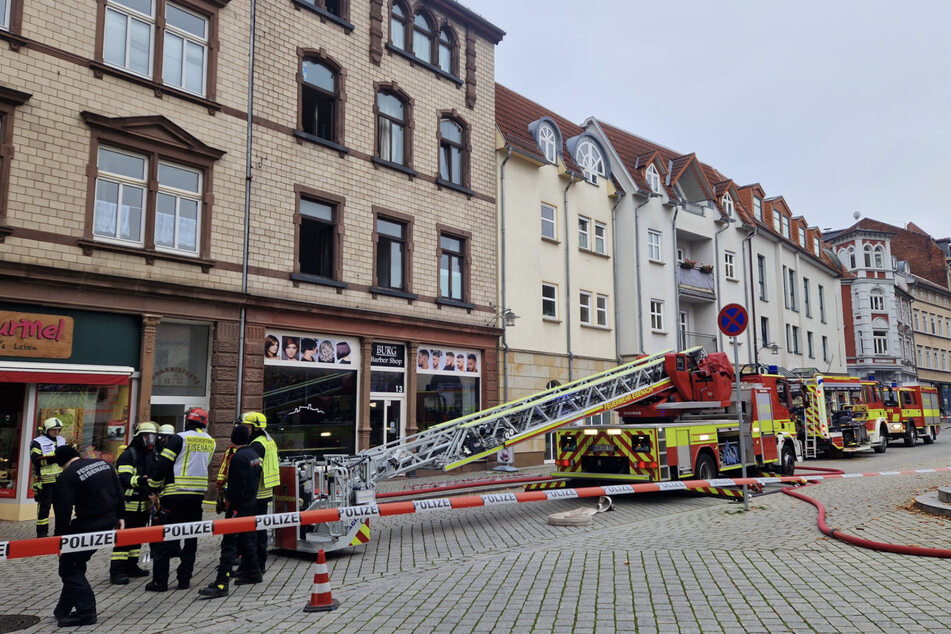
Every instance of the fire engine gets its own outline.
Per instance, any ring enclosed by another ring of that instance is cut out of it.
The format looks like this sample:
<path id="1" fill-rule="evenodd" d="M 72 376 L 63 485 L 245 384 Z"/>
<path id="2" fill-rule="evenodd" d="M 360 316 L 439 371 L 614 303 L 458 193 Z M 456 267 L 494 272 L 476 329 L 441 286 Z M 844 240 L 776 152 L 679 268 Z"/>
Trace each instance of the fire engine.
<path id="1" fill-rule="evenodd" d="M 370 519 L 379 515 L 375 492 L 378 482 L 424 468 L 450 470 L 495 454 L 498 450 L 546 433 L 572 422 L 647 399 L 675 384 L 682 393 L 712 401 L 724 411 L 729 407 L 731 366 L 722 353 L 703 364 L 707 371 L 699 373 L 697 365 L 704 352 L 699 347 L 676 354 L 665 351 L 511 402 L 435 425 L 419 433 L 350 455 L 301 456 L 285 458 L 280 466 L 281 481 L 275 493 L 274 513 L 289 514 L 288 525 L 275 529 L 274 544 L 283 549 L 314 552 L 320 549 L 329 551 L 368 542 Z M 775 463 L 779 457 L 769 389 L 752 386 L 745 391 L 763 431 L 754 428 L 756 451 Z M 302 527 L 294 525 L 293 513 L 328 508 L 341 508 L 341 521 Z M 738 426 L 735 419 L 718 426 L 725 462 L 738 461 Z M 782 455 L 788 463 L 794 464 L 795 454 L 790 459 L 788 452 Z M 673 412 L 679 403 L 669 402 Z"/>
<path id="2" fill-rule="evenodd" d="M 802 417 L 803 440 L 806 458 L 812 458 L 823 452 L 827 457 L 839 457 L 843 454 L 870 451 L 877 447 L 882 452 L 884 445 L 880 436 L 882 427 L 877 419 L 873 419 L 862 401 L 862 382 L 858 377 L 825 375 L 818 374 L 802 379 L 803 412 Z"/>
<path id="3" fill-rule="evenodd" d="M 933 443 L 937 438 L 940 427 L 940 414 L 937 390 L 934 386 L 908 385 L 906 386 L 879 386 L 877 392 L 884 411 L 883 415 L 887 421 L 887 437 L 893 440 L 903 440 L 905 446 L 914 446 L 920 436 L 926 445 Z"/>
<path id="4" fill-rule="evenodd" d="M 701 351 L 665 354 L 663 369 L 664 378 L 626 404 L 616 408 L 622 423 L 617 425 L 579 425 L 556 432 L 557 470 L 551 475 L 576 480 L 668 481 L 691 476 L 698 479 L 711 479 L 721 472 L 734 472 L 741 469 L 740 424 L 737 413 L 734 370 L 724 352 L 703 355 Z M 744 411 L 746 467 L 753 469 L 771 468 L 791 476 L 802 453 L 789 414 L 789 391 L 784 376 L 751 374 L 742 377 L 739 399 Z"/>

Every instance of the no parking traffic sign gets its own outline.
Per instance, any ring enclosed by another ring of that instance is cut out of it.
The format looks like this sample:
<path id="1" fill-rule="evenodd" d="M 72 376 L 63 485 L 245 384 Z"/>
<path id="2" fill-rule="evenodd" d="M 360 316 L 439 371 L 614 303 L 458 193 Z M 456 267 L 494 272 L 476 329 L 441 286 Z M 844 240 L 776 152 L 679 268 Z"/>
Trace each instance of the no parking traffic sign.
<path id="1" fill-rule="evenodd" d="M 735 337 L 743 333 L 747 327 L 748 323 L 748 315 L 746 309 L 742 306 L 734 302 L 723 307 L 719 312 L 717 321 L 719 329 L 724 335 Z"/>

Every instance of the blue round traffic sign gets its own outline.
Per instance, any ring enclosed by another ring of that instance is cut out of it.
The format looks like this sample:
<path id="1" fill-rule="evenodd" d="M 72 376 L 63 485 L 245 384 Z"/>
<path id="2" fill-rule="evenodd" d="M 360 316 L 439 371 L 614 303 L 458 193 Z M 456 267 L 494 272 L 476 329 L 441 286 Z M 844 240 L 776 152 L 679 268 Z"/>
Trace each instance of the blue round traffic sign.
<path id="1" fill-rule="evenodd" d="M 717 321 L 719 329 L 724 335 L 734 337 L 743 333 L 747 327 L 748 323 L 748 315 L 746 309 L 742 306 L 735 303 L 724 306 L 719 312 Z"/>

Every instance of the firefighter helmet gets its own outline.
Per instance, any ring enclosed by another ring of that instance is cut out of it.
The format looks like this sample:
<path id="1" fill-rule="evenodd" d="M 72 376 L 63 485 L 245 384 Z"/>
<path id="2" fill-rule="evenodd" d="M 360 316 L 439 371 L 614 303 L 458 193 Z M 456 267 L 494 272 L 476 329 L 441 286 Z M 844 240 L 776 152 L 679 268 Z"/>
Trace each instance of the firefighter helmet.
<path id="1" fill-rule="evenodd" d="M 163 435 L 172 435 L 176 434 L 174 426 L 167 424 L 162 424 L 158 429 L 158 434 Z"/>
<path id="2" fill-rule="evenodd" d="M 195 407 L 190 409 L 185 416 L 185 421 L 186 425 L 191 424 L 198 424 L 205 428 L 208 424 L 208 414 L 206 410 L 202 408 Z"/>
<path id="3" fill-rule="evenodd" d="M 246 424 L 258 429 L 264 429 L 267 425 L 266 417 L 261 412 L 245 412 L 240 419 L 240 424 Z"/>
<path id="4" fill-rule="evenodd" d="M 134 436 L 138 436 L 142 434 L 148 433 L 155 434 L 159 433 L 159 429 L 157 424 L 151 421 L 145 421 L 136 425 L 134 433 Z"/>
<path id="5" fill-rule="evenodd" d="M 43 431 L 47 432 L 53 429 L 61 430 L 64 426 L 63 422 L 57 417 L 50 417 L 44 421 L 43 426 Z"/>

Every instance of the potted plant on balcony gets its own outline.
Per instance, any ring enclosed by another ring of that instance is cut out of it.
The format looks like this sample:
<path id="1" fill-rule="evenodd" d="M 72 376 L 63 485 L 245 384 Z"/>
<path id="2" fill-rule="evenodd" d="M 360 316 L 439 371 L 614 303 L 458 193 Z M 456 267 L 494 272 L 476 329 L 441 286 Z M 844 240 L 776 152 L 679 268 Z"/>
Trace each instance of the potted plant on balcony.
<path id="1" fill-rule="evenodd" d="M 712 273 L 713 267 L 712 265 L 708 264 L 700 264 L 698 267 L 701 272 L 704 273 L 708 274 Z"/>
<path id="2" fill-rule="evenodd" d="M 696 267 L 697 261 L 687 258 L 680 262 L 680 267 L 684 269 L 692 269 Z"/>

